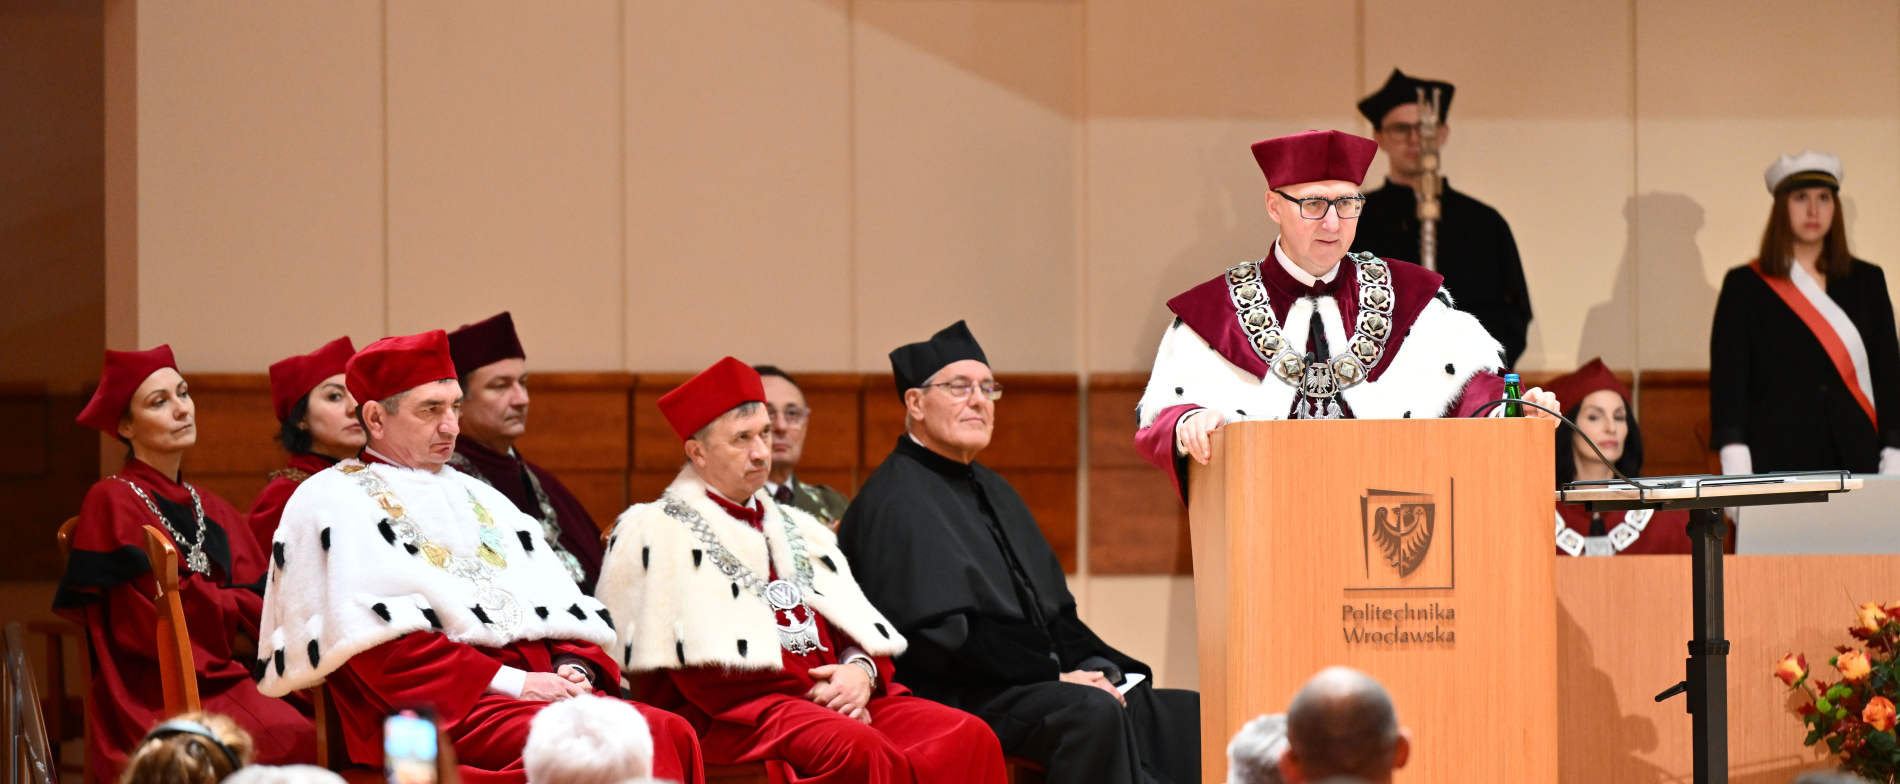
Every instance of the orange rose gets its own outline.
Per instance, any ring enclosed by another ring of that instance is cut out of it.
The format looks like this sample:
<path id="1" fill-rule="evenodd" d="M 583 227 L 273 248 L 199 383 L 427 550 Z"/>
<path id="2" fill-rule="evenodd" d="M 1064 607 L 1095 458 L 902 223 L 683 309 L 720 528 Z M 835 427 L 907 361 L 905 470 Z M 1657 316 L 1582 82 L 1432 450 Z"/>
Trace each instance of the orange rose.
<path id="1" fill-rule="evenodd" d="M 1894 728 L 1896 712 L 1894 704 L 1885 697 L 1877 696 L 1868 702 L 1861 714 L 1862 720 L 1875 729 L 1888 732 Z"/>
<path id="2" fill-rule="evenodd" d="M 1843 680 L 1856 683 L 1866 680 L 1871 673 L 1871 662 L 1864 653 L 1856 650 L 1851 650 L 1837 655 L 1834 666 L 1841 673 Z"/>
<path id="3" fill-rule="evenodd" d="M 1796 686 L 1805 680 L 1808 674 L 1808 668 L 1804 654 L 1797 654 L 1791 653 L 1779 661 L 1774 667 L 1774 676 L 1782 680 L 1791 688 Z"/>
<path id="4" fill-rule="evenodd" d="M 1857 609 L 1858 623 L 1856 629 L 1871 635 L 1879 633 L 1882 627 L 1888 619 L 1887 611 L 1877 602 L 1869 602 L 1862 605 Z"/>

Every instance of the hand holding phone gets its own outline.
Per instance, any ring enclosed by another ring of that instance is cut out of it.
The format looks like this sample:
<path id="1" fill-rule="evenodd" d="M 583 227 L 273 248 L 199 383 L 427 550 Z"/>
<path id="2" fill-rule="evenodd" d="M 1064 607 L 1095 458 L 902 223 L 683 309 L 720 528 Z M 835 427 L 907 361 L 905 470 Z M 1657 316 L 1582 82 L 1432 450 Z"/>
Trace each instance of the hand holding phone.
<path id="1" fill-rule="evenodd" d="M 388 716 L 385 721 L 384 734 L 386 776 L 389 784 L 437 784 L 438 732 L 433 716 L 426 711 L 404 710 Z"/>

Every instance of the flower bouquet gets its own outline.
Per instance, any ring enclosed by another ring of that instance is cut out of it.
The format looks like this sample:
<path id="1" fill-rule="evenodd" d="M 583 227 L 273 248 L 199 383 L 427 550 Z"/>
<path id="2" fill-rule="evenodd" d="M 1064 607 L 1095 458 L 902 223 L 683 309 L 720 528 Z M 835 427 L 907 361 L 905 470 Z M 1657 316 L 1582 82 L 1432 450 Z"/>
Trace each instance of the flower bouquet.
<path id="1" fill-rule="evenodd" d="M 1840 676 L 1836 683 L 1811 678 L 1805 656 L 1791 653 L 1776 664 L 1773 675 L 1806 695 L 1795 711 L 1809 730 L 1803 744 L 1810 746 L 1825 742 L 1830 753 L 1837 755 L 1842 769 L 1873 781 L 1894 784 L 1900 767 L 1900 738 L 1896 738 L 1896 692 L 1900 692 L 1900 663 L 1895 662 L 1896 647 L 1900 647 L 1900 601 L 1884 606 L 1870 602 L 1857 608 L 1857 623 L 1848 630 L 1865 650 L 1840 645 L 1828 662 Z"/>

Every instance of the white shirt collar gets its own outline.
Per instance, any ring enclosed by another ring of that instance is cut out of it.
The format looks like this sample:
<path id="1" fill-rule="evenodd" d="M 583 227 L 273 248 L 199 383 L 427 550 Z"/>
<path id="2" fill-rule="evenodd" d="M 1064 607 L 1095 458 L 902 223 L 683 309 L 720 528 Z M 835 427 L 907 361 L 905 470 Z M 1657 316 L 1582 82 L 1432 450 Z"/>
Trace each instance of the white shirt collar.
<path id="1" fill-rule="evenodd" d="M 1322 282 L 1330 283 L 1337 277 L 1341 265 L 1336 263 L 1324 276 L 1316 277 L 1308 273 L 1293 262 L 1285 255 L 1276 239 L 1273 246 L 1273 255 L 1283 269 L 1296 280 L 1308 286 L 1312 286 Z"/>

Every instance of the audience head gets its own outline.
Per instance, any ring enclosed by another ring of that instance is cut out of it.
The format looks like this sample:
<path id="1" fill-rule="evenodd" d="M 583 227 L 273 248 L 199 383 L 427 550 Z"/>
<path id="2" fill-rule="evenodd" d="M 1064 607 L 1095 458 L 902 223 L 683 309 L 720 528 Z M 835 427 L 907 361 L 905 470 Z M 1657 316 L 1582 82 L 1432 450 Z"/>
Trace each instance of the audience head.
<path id="1" fill-rule="evenodd" d="M 1797 248 L 1802 246 L 1819 251 L 1817 265 L 1825 280 L 1815 281 L 1821 285 L 1849 274 L 1853 261 L 1848 245 L 1844 223 L 1839 214 L 1839 192 L 1843 171 L 1840 159 L 1833 155 L 1807 150 L 1798 155 L 1780 157 L 1764 174 L 1774 200 L 1758 257 L 1763 273 L 1775 277 L 1788 277 Z"/>
<path id="2" fill-rule="evenodd" d="M 890 358 L 897 387 L 906 407 L 906 431 L 921 444 L 943 456 L 968 464 L 990 442 L 995 421 L 996 405 L 1003 389 L 995 380 L 982 349 L 962 320 L 934 334 L 929 341 L 905 345 L 891 352 Z"/>
<path id="3" fill-rule="evenodd" d="M 336 773 L 313 765 L 298 764 L 281 766 L 253 765 L 243 768 L 226 779 L 222 784 L 344 784 L 344 779 Z"/>
<path id="4" fill-rule="evenodd" d="M 1789 784 L 1872 784 L 1860 776 L 1848 772 L 1836 770 L 1817 770 L 1803 773 L 1792 780 Z"/>
<path id="5" fill-rule="evenodd" d="M 1261 141 L 1252 146 L 1253 153 L 1267 180 L 1266 207 L 1270 218 L 1279 226 L 1278 246 L 1295 265 L 1316 276 L 1334 268 L 1346 254 L 1354 239 L 1363 199 L 1347 202 L 1300 201 L 1312 199 L 1337 199 L 1361 196 L 1360 185 L 1377 150 L 1376 142 L 1339 131 L 1309 131 Z"/>
<path id="6" fill-rule="evenodd" d="M 1390 696 L 1376 680 L 1362 672 L 1344 667 L 1332 667 L 1318 673 L 1304 685 L 1292 702 L 1287 713 L 1288 748 L 1281 762 L 1281 772 L 1288 782 L 1321 782 L 1344 775 L 1373 784 L 1388 784 L 1393 771 L 1406 765 L 1410 753 L 1408 733 L 1400 727 Z"/>
<path id="7" fill-rule="evenodd" d="M 1599 359 L 1594 359 L 1575 372 L 1549 382 L 1543 387 L 1563 401 L 1573 401 L 1565 414 L 1580 427 L 1580 431 L 1560 424 L 1556 445 L 1556 480 L 1560 484 L 1579 480 L 1581 474 L 1603 478 L 1610 476 L 1585 439 L 1594 441 L 1607 459 L 1627 476 L 1639 476 L 1644 457 L 1643 442 L 1629 403 L 1630 392 Z"/>
<path id="8" fill-rule="evenodd" d="M 345 370 L 347 388 L 359 403 L 358 415 L 368 435 L 368 447 L 396 464 L 431 472 L 439 471 L 451 457 L 459 427 L 460 390 L 445 333 L 439 329 L 414 335 L 385 338 L 370 345 L 350 359 Z"/>
<path id="9" fill-rule="evenodd" d="M 530 784 L 614 784 L 649 781 L 654 743 L 644 718 L 630 703 L 588 694 L 550 704 L 534 716 L 523 752 L 523 761 Z"/>
<path id="10" fill-rule="evenodd" d="M 460 412 L 461 438 L 469 439 L 496 452 L 507 453 L 515 441 L 524 434 L 530 399 L 526 385 L 527 375 L 525 356 L 509 312 L 504 312 L 485 320 L 464 326 L 448 334 L 451 353 L 464 396 Z"/>
<path id="11" fill-rule="evenodd" d="M 781 483 L 787 479 L 801 458 L 810 411 L 801 389 L 788 373 L 773 365 L 760 365 L 753 368 L 761 377 L 764 391 L 766 411 L 771 423 L 773 437 L 770 475 L 772 480 Z"/>
<path id="12" fill-rule="evenodd" d="M 310 353 L 287 358 L 269 367 L 273 408 L 280 423 L 279 442 L 291 454 L 316 454 L 339 460 L 354 457 L 366 443 L 366 434 L 357 417 L 355 400 L 347 389 L 344 372 L 348 361 L 356 351 L 347 335 L 330 342 Z"/>
<path id="13" fill-rule="evenodd" d="M 1261 715 L 1247 723 L 1234 737 L 1227 748 L 1229 768 L 1226 784 L 1283 784 L 1284 780 L 1279 773 L 1279 762 L 1287 747 L 1286 732 L 1286 718 L 1284 714 Z"/>
<path id="14" fill-rule="evenodd" d="M 742 503 L 764 486 L 771 464 L 773 435 L 771 421 L 765 410 L 765 393 L 759 372 L 731 357 L 726 357 L 659 399 L 659 408 L 682 441 L 685 454 L 699 478 L 728 500 Z"/>
<path id="15" fill-rule="evenodd" d="M 230 719 L 222 715 L 200 712 L 189 712 L 161 723 L 151 729 L 137 747 L 132 750 L 118 784 L 216 784 L 239 769 L 250 764 L 254 753 L 253 741 L 249 734 Z"/>
<path id="16" fill-rule="evenodd" d="M 1433 90 L 1437 91 L 1440 127 L 1438 141 L 1441 148 L 1448 139 L 1449 129 L 1445 124 L 1456 88 L 1447 82 L 1417 79 L 1395 68 L 1379 91 L 1362 100 L 1358 105 L 1360 112 L 1372 125 L 1379 148 L 1387 153 L 1389 169 L 1393 180 L 1408 184 L 1423 171 L 1420 165 L 1420 108 L 1417 101 L 1419 89 L 1423 88 L 1429 97 Z"/>

